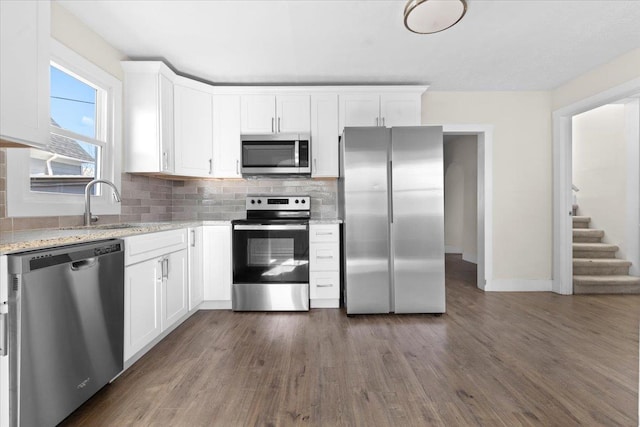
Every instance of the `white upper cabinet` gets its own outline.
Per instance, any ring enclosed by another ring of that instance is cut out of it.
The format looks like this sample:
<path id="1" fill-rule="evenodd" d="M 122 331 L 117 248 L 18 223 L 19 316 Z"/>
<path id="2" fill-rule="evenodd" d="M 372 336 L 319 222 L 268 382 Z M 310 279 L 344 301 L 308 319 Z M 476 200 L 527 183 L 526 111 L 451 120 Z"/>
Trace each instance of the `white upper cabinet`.
<path id="1" fill-rule="evenodd" d="M 213 129 L 214 133 L 213 144 L 213 176 L 217 178 L 241 178 L 240 167 L 241 144 L 240 142 L 241 126 L 240 115 L 240 95 L 213 95 Z"/>
<path id="2" fill-rule="evenodd" d="M 160 62 L 147 62 L 123 61 L 122 65 L 125 72 L 124 87 L 125 167 L 124 172 L 163 173 L 172 174 L 174 170 L 174 83 L 175 75 L 167 66 Z"/>
<path id="3" fill-rule="evenodd" d="M 382 126 L 390 127 L 397 126 L 417 126 L 421 124 L 421 94 L 390 93 L 380 95 L 380 115 L 382 122 Z"/>
<path id="4" fill-rule="evenodd" d="M 421 122 L 421 95 L 423 91 L 414 92 L 356 93 L 347 93 L 340 95 L 340 115 L 339 132 L 342 133 L 345 126 L 381 126 L 385 127 L 402 126 L 419 126 Z"/>
<path id="5" fill-rule="evenodd" d="M 313 94 L 311 97 L 311 139 L 312 161 L 312 177 L 339 177 L 339 143 L 338 120 L 338 94 Z"/>
<path id="6" fill-rule="evenodd" d="M 276 119 L 275 124 L 277 133 L 293 133 L 297 132 L 306 133 L 310 133 L 310 99 L 309 95 L 281 95 L 276 97 Z"/>
<path id="7" fill-rule="evenodd" d="M 50 16 L 50 1 L 0 1 L 0 139 L 9 143 L 14 142 L 43 146 L 48 142 L 50 125 L 49 110 Z"/>
<path id="8" fill-rule="evenodd" d="M 379 94 L 363 93 L 357 93 L 355 94 L 344 94 L 340 95 L 340 116 L 339 129 L 341 134 L 344 126 L 380 126 L 380 98 Z"/>
<path id="9" fill-rule="evenodd" d="M 297 132 L 310 133 L 310 96 L 305 94 L 285 95 L 261 94 L 241 95 L 241 130 L 243 134 L 290 133 Z"/>
<path id="10" fill-rule="evenodd" d="M 175 175 L 208 177 L 213 175 L 213 95 L 204 88 L 196 88 L 196 83 L 190 84 L 179 79 L 174 89 L 175 108 L 174 112 L 175 124 L 175 162 L 174 171 Z"/>

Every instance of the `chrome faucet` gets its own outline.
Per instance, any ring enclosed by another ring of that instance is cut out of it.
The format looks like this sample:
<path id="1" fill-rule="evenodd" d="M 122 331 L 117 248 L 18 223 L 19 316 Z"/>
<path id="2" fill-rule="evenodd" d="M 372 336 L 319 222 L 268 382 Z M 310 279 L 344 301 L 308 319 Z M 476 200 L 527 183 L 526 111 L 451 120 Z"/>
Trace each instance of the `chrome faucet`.
<path id="1" fill-rule="evenodd" d="M 90 201 L 90 191 L 93 186 L 98 183 L 103 183 L 108 185 L 112 187 L 114 191 L 114 197 L 117 202 L 121 202 L 121 197 L 119 192 L 114 183 L 108 180 L 102 179 L 94 179 L 87 184 L 85 188 L 85 202 L 84 225 L 89 226 L 93 222 L 97 221 L 99 218 L 91 216 Z"/>

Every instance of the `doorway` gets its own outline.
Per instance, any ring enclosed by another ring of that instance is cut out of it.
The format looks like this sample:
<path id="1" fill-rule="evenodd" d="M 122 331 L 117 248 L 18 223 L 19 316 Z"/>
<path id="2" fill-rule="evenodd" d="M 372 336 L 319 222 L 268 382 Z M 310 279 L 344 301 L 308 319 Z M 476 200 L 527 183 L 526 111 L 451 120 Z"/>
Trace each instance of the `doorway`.
<path id="1" fill-rule="evenodd" d="M 477 266 L 475 283 L 478 288 L 487 291 L 491 291 L 492 265 L 492 177 L 493 125 L 451 125 L 443 125 L 444 141 L 464 141 L 475 145 L 476 161 L 475 175 L 476 179 L 475 198 L 476 210 L 471 212 L 472 217 L 467 219 L 467 223 L 475 220 L 475 230 L 469 226 L 470 231 L 475 234 L 475 240 L 467 234 L 467 247 L 466 256 L 469 261 L 475 262 Z M 460 176 L 460 170 L 455 165 L 450 171 L 449 181 L 459 184 Z M 465 253 L 464 247 L 460 247 L 463 258 Z M 468 195 L 469 199 L 474 197 Z"/>
<path id="2" fill-rule="evenodd" d="M 573 170 L 573 131 L 574 117 L 603 106 L 622 102 L 625 106 L 625 141 L 627 153 L 626 160 L 626 179 L 627 187 L 625 191 L 626 206 L 620 206 L 616 208 L 624 210 L 624 232 L 630 237 L 625 248 L 626 254 L 636 267 L 640 260 L 640 201 L 639 179 L 640 157 L 638 146 L 640 142 L 640 79 L 632 81 L 556 111 L 553 114 L 553 157 L 554 187 L 553 258 L 553 281 L 552 290 L 557 293 L 567 295 L 573 294 L 573 221 L 572 214 L 573 196 L 572 192 Z M 636 271 L 631 269 L 632 274 Z"/>

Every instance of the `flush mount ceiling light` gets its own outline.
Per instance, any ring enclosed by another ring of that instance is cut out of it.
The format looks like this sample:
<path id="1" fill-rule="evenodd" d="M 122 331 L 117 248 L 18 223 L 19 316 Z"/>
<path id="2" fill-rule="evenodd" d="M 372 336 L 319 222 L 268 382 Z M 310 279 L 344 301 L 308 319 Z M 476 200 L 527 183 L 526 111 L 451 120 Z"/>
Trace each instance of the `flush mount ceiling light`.
<path id="1" fill-rule="evenodd" d="M 422 34 L 429 34 L 439 32 L 451 27 L 461 20 L 465 13 L 467 6 L 465 0 L 409 0 L 405 6 L 404 17 L 404 23 L 407 29 L 415 33 Z"/>

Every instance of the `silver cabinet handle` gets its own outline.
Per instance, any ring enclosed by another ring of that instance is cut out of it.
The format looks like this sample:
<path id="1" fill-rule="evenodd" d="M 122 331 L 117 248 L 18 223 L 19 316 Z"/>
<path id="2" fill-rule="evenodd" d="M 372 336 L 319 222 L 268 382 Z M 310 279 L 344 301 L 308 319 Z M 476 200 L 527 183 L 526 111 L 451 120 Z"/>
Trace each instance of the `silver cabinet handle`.
<path id="1" fill-rule="evenodd" d="M 165 258 L 166 264 L 166 276 L 168 279 L 169 275 L 169 258 L 167 258 L 169 257 Z"/>
<path id="2" fill-rule="evenodd" d="M 316 256 L 317 259 L 332 259 L 335 257 L 331 256 Z"/>
<path id="3" fill-rule="evenodd" d="M 163 155 L 163 170 L 168 170 L 168 154 L 165 150 L 162 155 Z"/>
<path id="4" fill-rule="evenodd" d="M 383 116 L 382 121 L 382 125 L 384 128 L 385 124 L 385 119 Z"/>
<path id="5" fill-rule="evenodd" d="M 316 236 L 327 235 L 332 235 L 335 233 L 328 231 L 330 232 L 315 232 Z"/>
<path id="6" fill-rule="evenodd" d="M 239 166 L 239 160 L 236 160 L 236 174 L 239 175 L 240 175 Z"/>
<path id="7" fill-rule="evenodd" d="M 278 122 L 277 129 L 278 133 L 281 132 L 281 119 L 282 118 L 278 117 Z"/>
<path id="8" fill-rule="evenodd" d="M 314 163 L 313 167 L 314 171 L 317 171 L 317 160 L 315 157 L 313 161 Z"/>
<path id="9" fill-rule="evenodd" d="M 375 122 L 376 123 L 375 126 L 377 127 L 379 124 L 379 119 L 380 118 L 376 117 Z"/>
<path id="10" fill-rule="evenodd" d="M 213 174 L 213 160 L 211 157 L 209 160 L 209 173 L 210 175 Z"/>
<path id="11" fill-rule="evenodd" d="M 196 246 L 196 236 L 195 229 L 192 229 L 191 232 L 192 241 L 191 242 L 191 246 L 194 247 Z"/>
<path id="12" fill-rule="evenodd" d="M 316 284 L 316 287 L 319 288 L 333 287 L 334 286 L 333 283 L 328 283 L 330 284 Z"/>
<path id="13" fill-rule="evenodd" d="M 274 123 L 275 119 L 276 118 L 272 117 L 271 122 L 271 129 L 272 133 L 275 133 L 274 127 Z"/>

